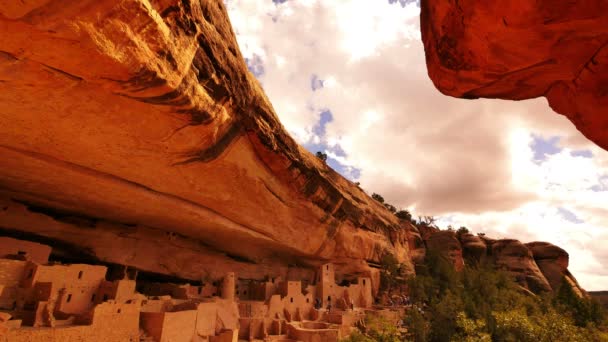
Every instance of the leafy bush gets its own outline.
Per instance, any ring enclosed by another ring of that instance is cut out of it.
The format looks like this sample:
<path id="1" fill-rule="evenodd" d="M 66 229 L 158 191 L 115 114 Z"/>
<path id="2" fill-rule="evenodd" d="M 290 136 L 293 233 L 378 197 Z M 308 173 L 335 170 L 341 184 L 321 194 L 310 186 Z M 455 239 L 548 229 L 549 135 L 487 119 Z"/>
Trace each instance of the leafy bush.
<path id="1" fill-rule="evenodd" d="M 459 312 L 456 317 L 456 325 L 457 333 L 452 340 L 456 342 L 488 342 L 492 340 L 490 335 L 486 331 L 486 322 L 480 319 L 476 320 L 469 319 L 464 312 Z"/>
<path id="2" fill-rule="evenodd" d="M 396 326 L 384 318 L 376 316 L 367 316 L 365 320 L 365 325 L 362 332 L 353 332 L 348 338 L 340 340 L 342 342 L 398 342 L 403 341 L 401 334 L 397 326 Z"/>
<path id="3" fill-rule="evenodd" d="M 384 203 L 384 198 L 380 195 L 376 193 L 373 193 L 372 196 L 373 199 L 381 203 Z"/>
<path id="4" fill-rule="evenodd" d="M 417 306 L 413 306 L 408 312 L 404 321 L 408 328 L 409 338 L 415 342 L 423 342 L 427 341 L 430 331 L 430 324 L 426 318 L 423 314 L 423 310 Z"/>
<path id="5" fill-rule="evenodd" d="M 320 151 L 319 151 L 317 152 L 316 153 L 316 157 L 320 159 L 321 161 L 326 162 L 328 157 L 327 154 Z"/>
<path id="6" fill-rule="evenodd" d="M 535 296 L 524 293 L 508 273 L 495 269 L 491 262 L 473 266 L 467 265 L 461 273 L 455 272 L 452 266 L 438 254 L 430 252 L 426 256 L 424 271 L 406 281 L 412 306 L 404 320 L 408 329 L 408 339 L 416 342 L 437 341 L 508 341 L 536 342 L 555 341 L 607 341 L 605 331 L 606 318 L 599 305 L 591 300 L 579 297 L 567 282 L 554 296 L 550 294 Z"/>
<path id="7" fill-rule="evenodd" d="M 469 233 L 471 232 L 466 228 L 467 227 L 461 226 L 456 232 L 458 238 L 460 239 L 462 235 Z"/>
<path id="8" fill-rule="evenodd" d="M 398 218 L 402 220 L 411 221 L 412 217 L 411 213 L 407 210 L 402 210 L 404 209 L 397 211 L 395 214 Z"/>
<path id="9" fill-rule="evenodd" d="M 502 340 L 509 341 L 534 342 L 546 342 L 561 341 L 576 342 L 591 341 L 596 340 L 597 336 L 593 331 L 575 326 L 573 321 L 568 317 L 557 313 L 554 309 L 550 309 L 548 312 L 535 315 L 530 315 L 521 310 L 517 310 L 493 313 L 493 317 L 496 325 L 494 335 Z"/>
<path id="10" fill-rule="evenodd" d="M 395 213 L 397 211 L 396 207 L 388 203 L 384 203 L 384 205 L 387 209 L 393 213 Z"/>
<path id="11" fill-rule="evenodd" d="M 593 299 L 583 298 L 579 297 L 564 276 L 562 283 L 554 300 L 554 304 L 560 311 L 569 313 L 573 318 L 576 325 L 580 327 L 585 327 L 591 324 L 595 326 L 601 325 L 606 319 L 604 311 L 600 303 Z"/>
<path id="12" fill-rule="evenodd" d="M 386 291 L 390 292 L 394 287 L 400 286 L 405 284 L 405 279 L 401 277 L 403 272 L 403 265 L 399 263 L 397 259 L 394 255 L 390 253 L 385 253 L 381 259 L 380 286 L 380 291 Z"/>

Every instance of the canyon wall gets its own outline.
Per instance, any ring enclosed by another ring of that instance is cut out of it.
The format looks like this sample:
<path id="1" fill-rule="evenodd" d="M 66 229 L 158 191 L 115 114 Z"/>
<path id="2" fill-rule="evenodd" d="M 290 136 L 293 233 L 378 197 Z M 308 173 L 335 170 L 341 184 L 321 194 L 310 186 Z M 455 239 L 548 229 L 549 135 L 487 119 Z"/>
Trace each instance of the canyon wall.
<path id="1" fill-rule="evenodd" d="M 32 0 L 0 4 L 0 234 L 52 245 L 54 258 L 68 261 L 126 265 L 143 272 L 189 280 L 218 279 L 231 270 L 244 280 L 281 276 L 285 279 L 311 279 L 317 266 L 330 262 L 335 265 L 337 278 L 370 277 L 377 292 L 382 255 L 393 254 L 411 275 L 430 249 L 446 254 L 460 270 L 468 259 L 490 258 L 520 278 L 523 286 L 535 291 L 550 290 L 560 274 L 567 275 L 567 255 L 544 245 L 526 245 L 513 240 L 491 242 L 472 235 L 465 239 L 427 227 L 418 227 L 398 219 L 381 204 L 298 145 L 285 130 L 253 75 L 248 71 L 238 47 L 222 1 L 166 0 L 82 1 Z"/>
<path id="2" fill-rule="evenodd" d="M 126 264 L 147 271 L 200 280 L 206 269 L 241 271 L 249 277 L 261 277 L 270 271 L 314 267 L 331 260 L 341 273 L 373 275 L 378 272 L 366 262 L 377 262 L 386 251 L 394 254 L 412 270 L 407 243 L 392 240 L 391 231 L 397 230 L 399 223 L 392 213 L 301 147 L 286 133 L 255 78 L 248 71 L 238 47 L 222 1 L 128 0 L 119 2 L 92 0 L 76 1 L 32 0 L 0 3 L 0 196 L 3 204 L 0 213 L 0 227 L 6 234 L 53 241 L 53 245 L 66 244 L 65 251 L 112 263 Z"/>
<path id="3" fill-rule="evenodd" d="M 468 99 L 483 98 L 495 98 L 511 100 L 522 100 L 544 96 L 553 110 L 568 117 L 585 136 L 603 148 L 608 150 L 608 114 L 608 96 L 605 90 L 608 82 L 608 2 L 601 0 L 555 2 L 550 0 L 497 2 L 470 0 L 421 0 L 421 31 L 425 50 L 428 73 L 437 88 L 446 95 Z"/>

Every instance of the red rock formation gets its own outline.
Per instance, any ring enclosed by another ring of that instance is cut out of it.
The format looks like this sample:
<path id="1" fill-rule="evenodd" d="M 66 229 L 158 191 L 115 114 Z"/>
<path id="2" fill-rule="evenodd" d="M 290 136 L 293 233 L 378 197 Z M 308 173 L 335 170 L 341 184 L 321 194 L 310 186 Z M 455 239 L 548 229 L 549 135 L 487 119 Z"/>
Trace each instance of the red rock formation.
<path id="1" fill-rule="evenodd" d="M 468 233 L 461 234 L 459 238 L 457 233 L 450 231 L 442 231 L 431 228 L 424 228 L 426 239 L 426 249 L 436 252 L 448 258 L 454 265 L 457 270 L 461 270 L 464 264 L 477 264 L 486 260 L 492 262 L 497 268 L 502 269 L 510 273 L 522 287 L 535 293 L 557 291 L 561 285 L 563 281 L 567 281 L 579 296 L 586 296 L 586 292 L 578 283 L 575 278 L 568 270 L 569 257 L 567 252 L 556 246 L 546 242 L 535 242 L 524 244 L 519 241 L 511 239 L 505 239 L 497 240 Z M 415 251 L 411 246 L 410 250 Z"/>
<path id="2" fill-rule="evenodd" d="M 464 262 L 462 252 L 462 247 L 454 231 L 437 231 L 429 236 L 426 242 L 427 248 L 429 252 L 436 252 L 448 258 L 454 266 L 457 271 L 461 271 L 464 266 Z"/>
<path id="3" fill-rule="evenodd" d="M 314 268 L 331 260 L 338 276 L 371 278 L 374 291 L 378 288 L 379 271 L 367 263 L 377 264 L 386 252 L 394 254 L 410 274 L 414 271 L 413 262 L 421 262 L 427 248 L 444 252 L 459 270 L 463 265 L 462 248 L 454 233 L 402 222 L 363 191 L 296 144 L 282 126 L 255 78 L 246 70 L 222 1 L 126 0 L 118 2 L 94 0 L 64 2 L 41 0 L 0 3 L 0 233 L 53 244 L 55 256 L 125 265 L 144 271 L 194 280 L 205 278 L 219 279 L 228 270 L 249 279 L 295 275 L 306 279 Z M 522 268 L 512 259 L 511 246 L 496 251 L 497 263 L 528 276 L 535 263 L 518 244 L 514 254 L 525 256 Z M 454 55 L 455 39 L 442 39 L 441 58 L 451 71 L 473 64 Z M 425 3 L 423 17 L 445 15 L 440 6 L 433 13 Z M 449 34 L 459 37 L 465 31 L 456 30 Z M 534 93 L 523 91 L 522 98 Z M 484 93 L 476 89 L 474 97 Z"/>
<path id="4" fill-rule="evenodd" d="M 509 239 L 495 240 L 490 246 L 491 254 L 497 267 L 504 269 L 515 276 L 516 280 L 519 284 L 535 293 L 544 292 L 548 292 L 552 290 L 547 280 L 537 265 L 530 250 L 522 243 L 516 240 Z"/>
<path id="5" fill-rule="evenodd" d="M 414 225 L 408 222 L 402 222 L 402 228 L 405 229 L 406 234 L 408 243 L 408 249 L 409 249 L 412 261 L 415 265 L 422 264 L 424 260 L 426 253 L 426 247 L 424 241 L 418 228 Z"/>
<path id="6" fill-rule="evenodd" d="M 553 110 L 568 117 L 584 135 L 602 147 L 608 150 L 608 115 L 604 112 L 608 105 L 608 97 L 605 90 L 608 83 L 608 2 L 601 0 L 555 2 L 550 0 L 501 2 L 468 0 L 421 0 L 421 31 L 425 49 L 428 72 L 436 87 L 443 93 L 451 96 L 471 99 L 481 97 L 520 100 L 545 96 Z"/>
<path id="7" fill-rule="evenodd" d="M 593 292 L 589 292 L 590 297 L 598 301 L 603 305 L 605 309 L 608 309 L 608 291 L 597 291 Z"/>
<path id="8" fill-rule="evenodd" d="M 387 232 L 398 228 L 397 218 L 358 188 L 297 145 L 283 128 L 255 78 L 249 72 L 240 53 L 222 1 L 130 0 L 117 2 L 93 0 L 65 2 L 42 0 L 0 3 L 0 191 L 5 210 L 0 210 L 0 228 L 13 234 L 27 232 L 38 239 L 48 239 L 71 246 L 90 258 L 133 266 L 143 270 L 200 280 L 208 268 L 229 269 L 261 278 L 273 266 L 301 265 L 310 268 L 330 260 L 341 270 L 373 276 L 376 271 L 369 268 L 365 260 L 376 261 L 387 251 L 399 256 L 401 262 L 409 263 L 407 242 L 394 245 Z"/>
<path id="9" fill-rule="evenodd" d="M 572 274 L 568 271 L 569 260 L 569 256 L 567 252 L 561 248 L 552 244 L 545 242 L 534 242 L 526 244 L 526 246 L 532 253 L 536 263 L 554 291 L 557 291 L 562 284 L 563 281 L 567 281 L 572 286 L 574 290 L 579 296 L 583 296 L 585 292 L 580 286 Z"/>
<path id="10" fill-rule="evenodd" d="M 486 244 L 479 236 L 468 233 L 464 233 L 459 238 L 462 245 L 463 253 L 464 260 L 468 263 L 478 263 L 482 261 L 485 257 L 487 253 L 487 248 Z"/>

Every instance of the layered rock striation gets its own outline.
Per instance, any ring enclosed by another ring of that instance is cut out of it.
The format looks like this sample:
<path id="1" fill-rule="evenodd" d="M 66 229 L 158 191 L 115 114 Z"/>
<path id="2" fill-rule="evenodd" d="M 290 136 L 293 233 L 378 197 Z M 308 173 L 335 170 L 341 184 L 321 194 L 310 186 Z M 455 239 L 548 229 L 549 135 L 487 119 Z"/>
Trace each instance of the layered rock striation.
<path id="1" fill-rule="evenodd" d="M 258 278 L 270 271 L 314 267 L 331 260 L 339 271 L 372 275 L 368 262 L 378 262 L 382 254 L 390 251 L 411 267 L 407 243 L 393 241 L 391 234 L 399 225 L 395 217 L 354 185 L 296 144 L 283 128 L 255 78 L 249 73 L 236 42 L 223 2 L 180 0 L 72 1 L 37 0 L 0 3 L 0 198 L 0 229 L 10 235 L 26 234 L 30 237 L 65 245 L 64 250 L 105 262 L 125 264 L 147 271 L 199 280 L 208 271 L 230 269 Z"/>
<path id="2" fill-rule="evenodd" d="M 222 1 L 168 0 L 80 1 L 35 0 L 0 3 L 0 235 L 52 245 L 52 260 L 124 265 L 141 272 L 189 280 L 220 279 L 228 269 L 240 278 L 261 280 L 270 277 L 309 279 L 318 266 L 331 262 L 336 266 L 336 278 L 341 281 L 366 276 L 377 293 L 382 256 L 388 253 L 394 255 L 410 275 L 430 251 L 446 255 L 458 270 L 467 262 L 489 258 L 515 275 L 523 286 L 535 291 L 552 290 L 560 274 L 568 276 L 567 255 L 543 245 L 525 245 L 513 240 L 491 240 L 402 222 L 379 203 L 302 148 L 286 132 L 253 75 L 249 73 L 241 55 Z M 431 11 L 423 5 L 423 19 L 445 14 L 440 6 Z M 448 63 L 448 70 L 459 70 L 462 65 L 457 58 Z M 448 38 L 444 44 L 450 52 L 457 44 Z"/>
<path id="3" fill-rule="evenodd" d="M 428 73 L 437 88 L 444 94 L 467 99 L 484 98 L 496 98 L 512 100 L 522 100 L 544 96 L 553 110 L 568 117 L 585 136 L 603 148 L 608 150 L 608 135 L 606 131 L 608 120 L 605 110 L 608 106 L 608 97 L 605 90 L 608 79 L 608 3 L 602 0 L 593 0 L 582 2 L 556 2 L 552 0 L 499 2 L 467 0 L 422 0 L 421 5 L 421 31 L 425 49 Z"/>

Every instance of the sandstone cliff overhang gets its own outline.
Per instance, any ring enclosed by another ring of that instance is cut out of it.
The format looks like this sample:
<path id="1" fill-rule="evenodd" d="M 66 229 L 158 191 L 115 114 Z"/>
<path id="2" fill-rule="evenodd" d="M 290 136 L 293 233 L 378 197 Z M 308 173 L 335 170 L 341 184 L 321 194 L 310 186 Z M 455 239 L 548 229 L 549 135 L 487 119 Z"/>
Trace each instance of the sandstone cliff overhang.
<path id="1" fill-rule="evenodd" d="M 253 276 L 263 276 L 260 265 L 311 266 L 330 261 L 353 272 L 370 272 L 367 261 L 377 262 L 387 250 L 411 266 L 406 243 L 395 247 L 389 236 L 400 225 L 395 217 L 356 186 L 297 145 L 283 128 L 255 78 L 249 73 L 239 50 L 222 1 L 167 0 L 77 1 L 32 0 L 0 2 L 0 195 L 3 205 L 0 212 L 0 228 L 7 233 L 62 242 L 97 260 L 131 265 L 145 270 L 199 280 L 206 269 L 230 267 Z M 207 260 L 188 267 L 188 259 Z"/>
<path id="2" fill-rule="evenodd" d="M 606 90 L 608 82 L 608 2 L 601 0 L 593 0 L 581 2 L 543 0 L 539 1 L 511 1 L 507 2 L 464 0 L 421 0 L 421 31 L 425 49 L 428 73 L 437 88 L 446 95 L 467 99 L 484 98 L 495 98 L 511 100 L 522 100 L 545 96 L 553 110 L 568 117 L 583 134 L 604 149 L 608 149 L 608 116 L 606 112 L 608 97 Z"/>

